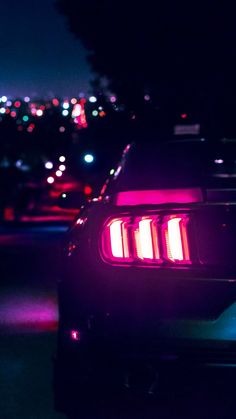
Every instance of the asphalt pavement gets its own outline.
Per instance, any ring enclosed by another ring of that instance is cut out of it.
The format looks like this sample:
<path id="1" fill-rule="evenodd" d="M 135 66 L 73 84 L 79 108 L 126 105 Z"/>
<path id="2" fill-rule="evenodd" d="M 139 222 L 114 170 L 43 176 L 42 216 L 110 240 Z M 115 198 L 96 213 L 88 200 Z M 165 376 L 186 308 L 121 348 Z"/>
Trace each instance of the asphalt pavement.
<path id="1" fill-rule="evenodd" d="M 0 369 L 0 419 L 62 419 L 66 417 L 54 411 L 53 400 L 52 371 L 52 361 L 56 346 L 56 336 L 58 317 L 57 306 L 56 283 L 60 266 L 60 259 L 61 239 L 66 229 L 64 226 L 27 226 L 11 228 L 1 228 L 0 237 Z"/>

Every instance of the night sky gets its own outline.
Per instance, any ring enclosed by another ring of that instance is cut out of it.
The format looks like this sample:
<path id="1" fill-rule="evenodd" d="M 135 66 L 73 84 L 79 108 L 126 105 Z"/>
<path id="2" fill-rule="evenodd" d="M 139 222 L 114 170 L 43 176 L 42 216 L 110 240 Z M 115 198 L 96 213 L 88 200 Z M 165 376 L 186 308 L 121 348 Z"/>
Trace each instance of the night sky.
<path id="1" fill-rule="evenodd" d="M 89 81 L 93 76 L 86 61 L 87 52 L 73 34 L 67 30 L 65 17 L 60 15 L 53 5 L 54 0 L 11 0 L 1 2 L 0 21 L 1 30 L 0 47 L 1 62 L 0 67 L 0 95 L 14 96 L 49 97 L 54 95 L 69 96 L 77 95 L 82 92 L 87 93 L 89 89 Z"/>

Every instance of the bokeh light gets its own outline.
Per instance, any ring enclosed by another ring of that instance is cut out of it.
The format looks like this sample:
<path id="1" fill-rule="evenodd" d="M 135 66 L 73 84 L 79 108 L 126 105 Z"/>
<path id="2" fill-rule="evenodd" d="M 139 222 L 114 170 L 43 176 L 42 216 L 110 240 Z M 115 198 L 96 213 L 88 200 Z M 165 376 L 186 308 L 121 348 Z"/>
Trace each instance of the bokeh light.
<path id="1" fill-rule="evenodd" d="M 42 109 L 38 109 L 36 112 L 36 114 L 39 118 L 40 117 L 43 115 L 43 110 Z"/>
<path id="2" fill-rule="evenodd" d="M 62 106 L 64 110 L 65 109 L 69 109 L 70 106 L 68 102 L 66 101 L 65 101 Z"/>
<path id="3" fill-rule="evenodd" d="M 54 178 L 51 176 L 50 175 L 47 179 L 47 182 L 50 184 L 54 183 Z"/>
<path id="4" fill-rule="evenodd" d="M 14 106 L 17 108 L 19 108 L 21 106 L 21 102 L 17 100 L 17 101 L 14 102 Z"/>
<path id="5" fill-rule="evenodd" d="M 55 99 L 52 99 L 52 104 L 55 106 L 59 106 L 59 100 L 57 98 L 53 98 Z"/>
<path id="6" fill-rule="evenodd" d="M 89 154 L 85 154 L 84 157 L 84 161 L 87 163 L 92 163 L 94 160 L 94 156 L 92 154 L 88 153 Z"/>
<path id="7" fill-rule="evenodd" d="M 51 170 L 49 169 L 53 169 L 53 163 L 51 161 L 47 161 L 45 164 L 45 168 Z"/>
<path id="8" fill-rule="evenodd" d="M 89 98 L 89 102 L 93 103 L 97 102 L 97 98 L 94 96 L 90 96 Z"/>

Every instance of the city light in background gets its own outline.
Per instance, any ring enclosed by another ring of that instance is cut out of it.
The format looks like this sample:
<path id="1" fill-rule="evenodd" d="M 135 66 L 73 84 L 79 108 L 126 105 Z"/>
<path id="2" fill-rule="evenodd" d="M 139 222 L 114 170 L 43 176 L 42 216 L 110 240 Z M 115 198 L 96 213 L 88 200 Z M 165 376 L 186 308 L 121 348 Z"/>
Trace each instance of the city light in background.
<path id="1" fill-rule="evenodd" d="M 94 138 L 90 145 L 90 127 L 105 126 L 110 119 L 115 118 L 119 121 L 125 116 L 131 120 L 125 106 L 120 104 L 116 95 L 107 92 L 106 94 L 81 94 L 65 97 L 52 97 L 48 99 L 37 99 L 28 95 L 17 97 L 5 94 L 0 95 L 0 135 L 5 125 L 11 127 L 11 139 L 15 142 L 12 148 L 20 151 L 15 158 L 7 154 L 0 157 L 0 168 L 9 168 L 13 166 L 17 168 L 18 172 L 32 174 L 37 182 L 42 182 L 47 185 L 63 182 L 72 174 L 76 176 L 88 176 L 97 170 L 101 162 L 102 150 L 105 144 Z M 146 94 L 143 98 L 144 105 L 149 99 Z M 91 165 L 90 171 L 85 169 Z"/>
<path id="2" fill-rule="evenodd" d="M 84 161 L 89 164 L 93 162 L 94 160 L 94 156 L 93 155 L 88 153 L 89 154 L 85 154 L 84 157 Z"/>
<path id="3" fill-rule="evenodd" d="M 0 158 L 0 169 L 3 178 L 7 179 L 6 184 L 13 185 L 4 189 L 10 192 L 6 211 L 8 219 L 12 218 L 10 209 L 14 206 L 14 197 L 26 186 L 41 188 L 56 198 L 65 185 L 75 182 L 84 182 L 83 192 L 89 199 L 95 190 L 94 184 L 99 183 L 99 172 L 104 164 L 108 166 L 107 175 L 114 162 L 109 162 L 111 151 L 107 151 L 109 146 L 113 151 L 113 145 L 106 127 L 113 126 L 109 121 L 116 121 L 117 127 L 124 117 L 131 119 L 124 105 L 120 105 L 118 98 L 110 93 L 99 95 L 80 94 L 69 97 L 53 97 L 46 99 L 35 98 L 28 95 L 17 97 L 5 94 L 0 95 L 0 133 L 4 150 Z M 98 127 L 103 127 L 105 136 L 101 135 L 101 139 L 90 134 L 96 131 Z M 105 146 L 106 141 L 111 144 Z M 102 152 L 106 149 L 106 154 Z"/>
<path id="4" fill-rule="evenodd" d="M 52 176 L 50 176 L 47 178 L 47 182 L 50 184 L 54 183 L 54 179 L 55 180 Z"/>
<path id="5" fill-rule="evenodd" d="M 45 163 L 45 168 L 50 170 L 51 169 L 53 168 L 53 163 L 49 161 Z"/>

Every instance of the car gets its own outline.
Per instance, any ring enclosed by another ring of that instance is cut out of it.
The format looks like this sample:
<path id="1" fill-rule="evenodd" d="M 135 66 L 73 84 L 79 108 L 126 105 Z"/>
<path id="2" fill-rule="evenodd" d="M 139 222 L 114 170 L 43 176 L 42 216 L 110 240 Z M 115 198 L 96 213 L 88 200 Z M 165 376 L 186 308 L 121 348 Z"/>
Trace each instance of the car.
<path id="1" fill-rule="evenodd" d="M 154 394 L 164 373 L 181 375 L 180 371 L 186 366 L 193 368 L 210 368 L 236 365 L 236 330 L 235 326 L 236 308 L 236 260 L 235 256 L 236 238 L 236 140 L 187 137 L 162 141 L 136 142 L 127 145 L 116 168 L 111 171 L 98 197 L 90 200 L 81 210 L 79 216 L 65 236 L 62 273 L 58 284 L 59 312 L 58 341 L 54 367 L 55 406 L 64 412 L 73 401 L 79 404 L 99 393 L 108 394 L 123 391 Z"/>

